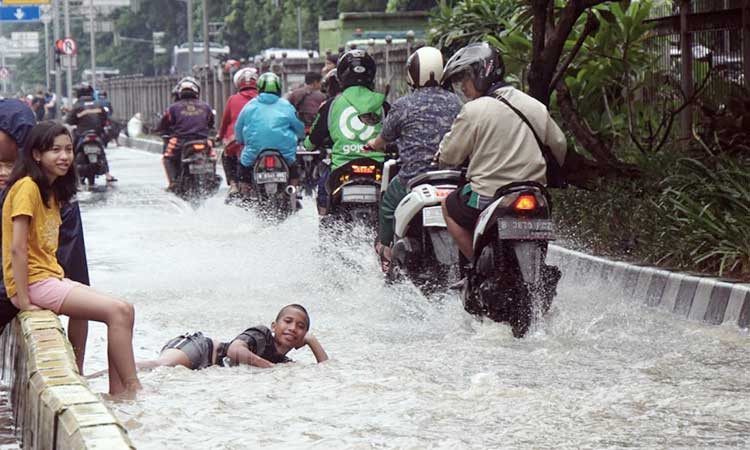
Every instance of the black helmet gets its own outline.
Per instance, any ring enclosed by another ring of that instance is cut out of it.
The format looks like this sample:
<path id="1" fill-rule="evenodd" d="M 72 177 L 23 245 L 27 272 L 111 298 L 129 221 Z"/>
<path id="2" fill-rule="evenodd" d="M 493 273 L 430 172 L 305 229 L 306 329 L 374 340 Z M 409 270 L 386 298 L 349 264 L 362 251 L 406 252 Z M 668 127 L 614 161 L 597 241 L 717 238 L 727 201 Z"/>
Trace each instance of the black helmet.
<path id="1" fill-rule="evenodd" d="M 362 86 L 370 88 L 374 87 L 374 82 L 376 71 L 376 64 L 373 58 L 366 51 L 359 49 L 354 49 L 347 52 L 339 58 L 336 69 L 339 82 L 342 90 L 352 86 Z"/>
<path id="2" fill-rule="evenodd" d="M 448 61 L 443 71 L 442 80 L 443 84 L 446 85 L 452 82 L 451 78 L 466 71 L 470 72 L 475 86 L 478 91 L 485 93 L 494 84 L 503 80 L 505 69 L 503 61 L 498 51 L 487 43 L 482 42 L 467 45 L 456 52 Z"/>
<path id="3" fill-rule="evenodd" d="M 93 97 L 94 91 L 92 87 L 89 83 L 85 82 L 83 82 L 77 86 L 75 90 L 75 94 L 77 98 L 84 97 Z"/>
<path id="4" fill-rule="evenodd" d="M 332 69 L 324 76 L 321 82 L 321 92 L 325 94 L 329 97 L 335 97 L 341 90 L 339 81 L 337 75 L 337 69 Z"/>

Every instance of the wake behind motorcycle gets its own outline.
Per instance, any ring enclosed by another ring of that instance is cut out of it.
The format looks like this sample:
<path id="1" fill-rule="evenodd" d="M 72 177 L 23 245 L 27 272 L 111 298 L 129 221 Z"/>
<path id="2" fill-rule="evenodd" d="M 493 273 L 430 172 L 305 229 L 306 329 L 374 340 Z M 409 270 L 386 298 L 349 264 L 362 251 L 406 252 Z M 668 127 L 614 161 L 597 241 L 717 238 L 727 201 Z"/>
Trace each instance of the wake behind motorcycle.
<path id="1" fill-rule="evenodd" d="M 387 275 L 392 280 L 403 274 L 413 281 L 416 285 L 429 293 L 450 283 L 454 277 L 459 258 L 457 245 L 448 232 L 442 210 L 441 201 L 458 187 L 462 172 L 456 170 L 434 170 L 414 177 L 407 185 L 408 194 L 401 201 L 394 212 L 395 224 L 395 234 L 392 246 L 392 263 L 390 271 Z M 392 160 L 385 163 L 384 169 L 382 193 L 386 190 L 391 178 L 391 173 L 397 162 Z"/>
<path id="2" fill-rule="evenodd" d="M 96 177 L 105 174 L 107 170 L 105 165 L 104 152 L 104 144 L 100 136 L 94 131 L 85 131 L 80 139 L 75 151 L 75 166 L 82 184 L 86 184 L 90 188 L 94 186 Z"/>
<path id="3" fill-rule="evenodd" d="M 288 217 L 301 207 L 298 198 L 298 188 L 290 183 L 292 175 L 290 168 L 285 159 L 279 151 L 274 149 L 264 149 L 255 160 L 253 171 L 253 187 L 250 202 L 256 203 L 261 213 L 271 217 L 282 219 Z"/>
<path id="4" fill-rule="evenodd" d="M 559 268 L 545 264 L 548 242 L 554 239 L 551 199 L 545 187 L 535 182 L 515 182 L 498 189 L 493 201 L 480 215 L 473 233 L 474 259 L 465 271 L 466 280 L 462 292 L 463 307 L 470 313 L 485 316 L 495 321 L 510 323 L 515 337 L 523 337 L 527 332 L 533 320 L 547 312 L 556 293 L 556 288 L 561 276 Z"/>
<path id="5" fill-rule="evenodd" d="M 296 152 L 297 158 L 297 164 L 300 169 L 300 190 L 309 196 L 312 196 L 314 192 L 320 175 L 319 174 L 318 167 L 321 161 L 321 151 L 306 151 L 301 145 Z"/>
<path id="6" fill-rule="evenodd" d="M 218 191 L 221 179 L 216 173 L 216 165 L 217 159 L 216 154 L 209 141 L 205 139 L 187 141 L 183 143 L 175 142 L 175 145 L 180 145 L 181 149 L 179 161 L 179 166 L 174 183 L 174 193 L 186 200 L 196 200 L 210 197 Z"/>
<path id="7" fill-rule="evenodd" d="M 331 172 L 326 183 L 326 189 L 329 195 L 329 213 L 321 219 L 321 224 L 325 226 L 342 223 L 348 225 L 356 223 L 361 223 L 373 228 L 377 223 L 377 217 L 380 182 L 382 174 L 382 163 L 365 157 L 351 160 Z"/>

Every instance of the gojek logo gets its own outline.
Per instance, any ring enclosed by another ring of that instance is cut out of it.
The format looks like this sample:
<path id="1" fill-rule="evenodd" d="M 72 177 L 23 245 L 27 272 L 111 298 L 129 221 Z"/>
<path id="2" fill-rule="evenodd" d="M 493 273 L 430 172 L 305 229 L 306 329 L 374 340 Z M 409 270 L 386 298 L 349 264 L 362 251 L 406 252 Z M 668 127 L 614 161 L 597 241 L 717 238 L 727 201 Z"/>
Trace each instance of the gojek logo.
<path id="1" fill-rule="evenodd" d="M 352 106 L 348 106 L 341 114 L 339 121 L 339 127 L 345 138 L 351 140 L 356 139 L 360 141 L 366 141 L 375 134 L 376 130 L 374 126 L 369 126 L 365 124 L 359 119 L 357 110 Z"/>

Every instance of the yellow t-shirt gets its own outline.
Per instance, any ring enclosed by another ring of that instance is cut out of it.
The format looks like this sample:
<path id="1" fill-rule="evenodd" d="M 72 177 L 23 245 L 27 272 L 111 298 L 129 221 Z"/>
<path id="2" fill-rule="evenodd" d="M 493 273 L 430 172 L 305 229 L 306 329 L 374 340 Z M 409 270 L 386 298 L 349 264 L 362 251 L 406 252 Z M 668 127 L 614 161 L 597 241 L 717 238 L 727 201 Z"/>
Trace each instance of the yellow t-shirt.
<path id="1" fill-rule="evenodd" d="M 59 229 L 61 224 L 60 206 L 51 194 L 48 209 L 43 202 L 38 185 L 28 176 L 19 180 L 10 188 L 2 209 L 2 257 L 4 281 L 8 297 L 16 296 L 16 284 L 13 276 L 11 251 L 12 233 L 12 218 L 24 215 L 31 217 L 28 238 L 28 284 L 50 278 L 63 278 L 64 272 L 56 257 L 58 246 Z"/>

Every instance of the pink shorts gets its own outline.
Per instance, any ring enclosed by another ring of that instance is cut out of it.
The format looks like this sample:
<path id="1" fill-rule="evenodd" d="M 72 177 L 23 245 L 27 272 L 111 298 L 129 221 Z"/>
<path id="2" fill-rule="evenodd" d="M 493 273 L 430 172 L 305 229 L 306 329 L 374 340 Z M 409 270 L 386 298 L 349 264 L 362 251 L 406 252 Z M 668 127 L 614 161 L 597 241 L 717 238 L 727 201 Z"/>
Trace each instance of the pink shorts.
<path id="1" fill-rule="evenodd" d="M 66 297 L 73 288 L 84 285 L 66 278 L 61 279 L 53 278 L 48 278 L 29 285 L 29 295 L 31 303 L 43 309 L 47 309 L 59 314 L 64 301 Z M 17 295 L 11 298 L 12 303 L 17 306 Z"/>

